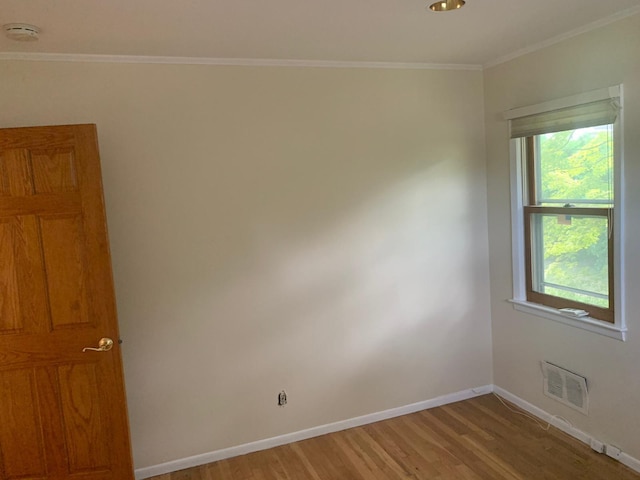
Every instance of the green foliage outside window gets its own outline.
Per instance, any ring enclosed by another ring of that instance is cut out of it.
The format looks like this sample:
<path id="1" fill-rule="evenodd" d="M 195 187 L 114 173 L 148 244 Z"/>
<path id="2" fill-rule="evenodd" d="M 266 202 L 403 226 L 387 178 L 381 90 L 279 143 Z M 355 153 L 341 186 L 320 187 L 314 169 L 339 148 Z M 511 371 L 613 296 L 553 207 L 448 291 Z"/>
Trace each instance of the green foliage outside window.
<path id="1" fill-rule="evenodd" d="M 537 196 L 539 204 L 558 207 L 567 204 L 578 207 L 600 207 L 608 208 L 613 206 L 613 147 L 611 125 L 547 134 L 538 136 L 538 181 Z M 608 307 L 608 284 L 608 253 L 609 223 L 606 217 L 571 216 L 569 207 L 568 214 L 562 216 L 543 214 L 537 224 L 542 233 L 541 244 L 534 247 L 544 260 L 544 272 L 538 272 L 545 283 L 551 283 L 583 291 L 578 293 L 546 286 L 541 290 L 545 293 L 602 307 Z"/>

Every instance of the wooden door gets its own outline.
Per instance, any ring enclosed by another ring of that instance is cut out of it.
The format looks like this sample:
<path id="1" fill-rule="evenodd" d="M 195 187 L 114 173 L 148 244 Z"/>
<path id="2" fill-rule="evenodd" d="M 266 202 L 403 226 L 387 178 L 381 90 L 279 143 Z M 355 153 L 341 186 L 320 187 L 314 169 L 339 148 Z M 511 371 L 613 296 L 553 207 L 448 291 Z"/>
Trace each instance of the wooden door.
<path id="1" fill-rule="evenodd" d="M 0 129 L 0 480 L 128 480 L 133 478 L 128 426 L 109 249 L 106 228 L 96 130 L 94 125 Z M 83 347 L 96 347 L 103 336 L 114 339 L 114 347 L 108 351 L 83 351 Z"/>

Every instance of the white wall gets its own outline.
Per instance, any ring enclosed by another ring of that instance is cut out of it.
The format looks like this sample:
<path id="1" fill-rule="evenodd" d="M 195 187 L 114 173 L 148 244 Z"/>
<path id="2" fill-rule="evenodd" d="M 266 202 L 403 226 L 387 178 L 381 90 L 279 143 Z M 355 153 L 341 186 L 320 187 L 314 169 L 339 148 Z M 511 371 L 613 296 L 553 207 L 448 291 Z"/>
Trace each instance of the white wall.
<path id="1" fill-rule="evenodd" d="M 98 124 L 116 288 L 122 334 L 135 463 L 139 468 L 427 399 L 492 382 L 482 88 L 481 71 L 436 71 L 135 65 L 2 61 L 0 65 L 0 127 L 87 122 Z M 285 387 L 289 394 L 289 406 L 277 408 L 276 395 Z M 504 222 L 492 221 L 503 231 Z"/>
<path id="2" fill-rule="evenodd" d="M 637 289 L 640 284 L 640 215 L 640 14 L 490 69 L 485 71 L 485 117 L 487 133 L 487 159 L 492 315 L 494 354 L 494 380 L 496 384 L 549 412 L 566 417 L 577 427 L 606 442 L 615 444 L 634 457 L 640 458 L 640 369 L 640 296 Z M 501 118 L 502 111 L 621 83 L 625 86 L 624 118 L 625 193 L 626 213 L 624 220 L 626 251 L 627 322 L 629 331 L 626 343 L 515 311 L 506 301 L 512 294 L 508 124 Z M 588 377 L 591 402 L 589 416 L 584 416 L 544 396 L 539 360 L 547 360 Z"/>

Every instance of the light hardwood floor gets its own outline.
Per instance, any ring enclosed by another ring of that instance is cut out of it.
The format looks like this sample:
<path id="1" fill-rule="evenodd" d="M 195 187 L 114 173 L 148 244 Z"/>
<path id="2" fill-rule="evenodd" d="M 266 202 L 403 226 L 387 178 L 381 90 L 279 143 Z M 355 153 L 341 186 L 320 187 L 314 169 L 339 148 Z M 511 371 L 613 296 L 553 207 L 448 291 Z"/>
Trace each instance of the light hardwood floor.
<path id="1" fill-rule="evenodd" d="M 640 480 L 640 475 L 604 455 L 595 453 L 587 446 L 552 427 L 547 432 L 533 421 L 510 411 L 492 394 L 481 397 L 291 444 L 165 475 L 157 476 L 154 480 L 393 480 L 401 479 L 460 480 L 542 479 L 565 480 Z"/>

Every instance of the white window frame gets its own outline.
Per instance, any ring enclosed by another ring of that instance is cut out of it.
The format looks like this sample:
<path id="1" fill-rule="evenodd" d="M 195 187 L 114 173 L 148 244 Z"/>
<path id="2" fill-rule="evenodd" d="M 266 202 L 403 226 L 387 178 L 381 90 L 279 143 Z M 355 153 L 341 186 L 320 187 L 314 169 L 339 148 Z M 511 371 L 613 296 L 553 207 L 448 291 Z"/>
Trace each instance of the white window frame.
<path id="1" fill-rule="evenodd" d="M 504 113 L 505 120 L 527 116 L 612 98 L 620 98 L 620 111 L 613 127 L 614 143 L 614 298 L 614 324 L 589 317 L 576 317 L 563 313 L 558 309 L 527 301 L 526 293 L 525 266 L 524 217 L 523 211 L 524 203 L 524 164 L 522 143 L 524 138 L 510 139 L 511 224 L 512 233 L 513 298 L 508 300 L 512 303 L 515 310 L 537 316 L 620 340 L 625 342 L 627 329 L 625 319 L 624 259 L 623 242 L 624 227 L 623 222 L 624 215 L 623 154 L 623 86 L 619 85 L 576 95 L 535 105 L 510 110 Z"/>

